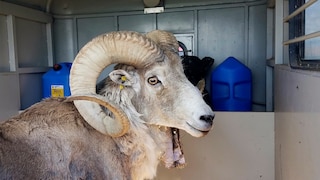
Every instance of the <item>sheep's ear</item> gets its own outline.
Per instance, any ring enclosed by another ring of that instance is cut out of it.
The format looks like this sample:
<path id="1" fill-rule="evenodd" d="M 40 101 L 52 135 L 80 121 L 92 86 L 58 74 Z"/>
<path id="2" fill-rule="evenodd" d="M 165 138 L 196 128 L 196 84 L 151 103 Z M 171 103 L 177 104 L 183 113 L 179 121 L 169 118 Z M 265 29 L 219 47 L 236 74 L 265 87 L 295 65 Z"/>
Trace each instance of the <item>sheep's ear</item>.
<path id="1" fill-rule="evenodd" d="M 200 91 L 202 94 L 204 92 L 205 86 L 205 79 L 204 78 L 202 79 L 198 82 L 197 87 Z"/>
<path id="2" fill-rule="evenodd" d="M 114 82 L 120 85 L 127 86 L 131 86 L 136 83 L 136 79 L 135 79 L 134 75 L 130 74 L 124 70 L 120 69 L 116 70 L 113 70 L 109 75 L 110 79 Z"/>

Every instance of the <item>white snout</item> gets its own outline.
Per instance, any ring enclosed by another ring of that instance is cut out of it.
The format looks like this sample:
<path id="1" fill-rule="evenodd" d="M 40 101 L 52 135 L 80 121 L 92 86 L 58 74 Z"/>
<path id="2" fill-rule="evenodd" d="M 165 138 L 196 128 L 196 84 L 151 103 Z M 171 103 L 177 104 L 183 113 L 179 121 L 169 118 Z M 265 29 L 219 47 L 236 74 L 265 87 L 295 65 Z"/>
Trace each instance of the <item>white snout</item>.
<path id="1" fill-rule="evenodd" d="M 183 129 L 191 135 L 196 137 L 200 137 L 205 135 L 212 129 L 213 125 L 213 120 L 215 115 L 211 108 L 205 103 L 199 90 L 195 88 L 190 88 L 188 92 L 190 93 L 186 94 L 185 93 L 185 97 L 182 103 L 183 108 L 186 110 L 185 115 L 185 122 L 182 129 Z"/>

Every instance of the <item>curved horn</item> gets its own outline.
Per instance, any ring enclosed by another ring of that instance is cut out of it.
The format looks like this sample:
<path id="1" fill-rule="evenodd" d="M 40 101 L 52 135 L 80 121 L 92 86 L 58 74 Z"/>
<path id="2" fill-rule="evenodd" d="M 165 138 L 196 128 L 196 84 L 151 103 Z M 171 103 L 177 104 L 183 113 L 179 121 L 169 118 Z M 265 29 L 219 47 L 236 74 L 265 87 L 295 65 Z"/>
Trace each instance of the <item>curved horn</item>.
<path id="1" fill-rule="evenodd" d="M 80 96 L 82 95 L 76 96 L 71 96 L 66 99 L 65 102 L 70 102 L 78 100 L 84 100 L 94 102 L 110 110 L 113 114 L 116 120 L 117 119 L 119 121 L 122 126 L 122 130 L 119 131 L 121 132 L 114 133 L 116 132 L 110 133 L 109 131 L 109 135 L 110 134 L 114 137 L 122 136 L 125 132 L 126 133 L 129 128 L 129 122 L 125 113 L 116 105 L 111 102 L 106 102 L 106 99 L 102 96 L 97 94 L 95 95 L 88 95 Z M 111 120 L 110 119 L 107 115 L 106 118 L 107 119 L 102 119 L 102 122 L 106 125 L 109 123 L 107 122 Z M 105 112 L 101 112 L 99 113 L 103 113 Z"/>
<path id="2" fill-rule="evenodd" d="M 154 41 L 162 47 L 162 49 L 170 50 L 171 51 L 178 52 L 179 45 L 178 42 L 173 34 L 166 31 L 160 30 L 155 30 L 146 34 L 146 36 Z"/>
<path id="3" fill-rule="evenodd" d="M 81 49 L 74 61 L 70 73 L 70 86 L 71 94 L 76 96 L 87 95 L 96 95 L 96 82 L 98 77 L 104 68 L 113 63 L 119 63 L 131 65 L 139 68 L 147 66 L 156 61 L 162 61 L 164 57 L 163 51 L 152 41 L 145 36 L 135 32 L 120 31 L 101 35 L 95 38 Z M 90 125 L 103 134 L 108 134 L 112 136 L 120 136 L 126 133 L 125 125 L 123 124 L 124 120 L 119 120 L 113 119 L 106 115 L 98 104 L 93 102 L 81 100 L 76 100 L 74 103 L 79 112 Z M 108 108 L 111 112 L 117 111 L 117 108 Z M 126 116 L 124 121 L 128 121 Z"/>

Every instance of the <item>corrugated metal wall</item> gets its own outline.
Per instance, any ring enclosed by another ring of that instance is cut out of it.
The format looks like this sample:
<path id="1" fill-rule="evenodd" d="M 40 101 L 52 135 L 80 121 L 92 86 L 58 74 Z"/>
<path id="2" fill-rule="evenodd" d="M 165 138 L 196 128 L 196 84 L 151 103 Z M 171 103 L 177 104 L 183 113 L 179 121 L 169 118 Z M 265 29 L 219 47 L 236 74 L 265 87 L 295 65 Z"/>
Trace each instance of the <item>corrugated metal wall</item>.
<path id="1" fill-rule="evenodd" d="M 176 8 L 166 9 L 165 13 L 157 14 L 145 14 L 139 11 L 98 14 L 56 16 L 53 26 L 54 27 L 55 51 L 55 58 L 56 62 L 72 62 L 75 55 L 80 48 L 93 37 L 102 33 L 117 30 L 128 30 L 137 31 L 143 33 L 156 29 L 166 30 L 178 34 L 188 34 L 194 36 L 193 53 L 201 58 L 208 56 L 212 57 L 216 60 L 213 68 L 219 64 L 229 56 L 234 56 L 250 68 L 253 74 L 253 91 L 254 111 L 265 111 L 266 77 L 265 73 L 266 63 L 266 17 L 267 11 L 266 2 L 261 1 L 246 3 L 220 4 L 214 5 Z M 207 87 L 209 87 L 210 80 L 208 76 L 207 81 Z"/>
<path id="2" fill-rule="evenodd" d="M 14 113 L 27 107 L 41 99 L 41 76 L 53 63 L 66 62 L 72 62 L 79 49 L 94 36 L 106 32 L 118 30 L 131 30 L 144 33 L 156 29 L 161 29 L 170 31 L 177 35 L 178 39 L 188 42 L 188 46 L 193 49 L 190 53 L 199 57 L 210 56 L 216 60 L 214 68 L 229 56 L 234 56 L 247 65 L 253 71 L 253 89 L 254 111 L 265 111 L 265 64 L 266 42 L 266 1 L 235 0 L 225 1 L 216 0 L 190 1 L 181 2 L 175 1 L 167 1 L 164 14 L 143 14 L 141 2 L 139 0 L 139 6 L 131 6 L 129 2 L 120 7 L 124 11 L 117 11 L 117 3 L 111 3 L 109 7 L 99 6 L 106 3 L 98 0 L 88 6 L 88 1 L 72 1 L 64 2 L 39 0 L 31 1 L 20 0 L 11 2 L 26 5 L 26 2 L 34 3 L 37 5 L 30 5 L 31 8 L 39 9 L 40 11 L 0 1 L 1 5 L 0 10 L 0 68 L 1 84 L 7 81 L 10 75 L 13 81 L 7 86 L 1 86 L 1 96 L 10 97 L 14 101 L 2 103 L 1 106 L 10 107 Z M 9 89 L 19 89 L 18 94 Z M 107 74 L 111 70 L 107 69 L 103 74 Z M 96 13 L 93 7 L 97 7 Z M 209 76 L 207 80 L 209 88 Z M 41 11 L 49 11 L 47 13 Z"/>
<path id="3" fill-rule="evenodd" d="M 42 95 L 41 78 L 42 74 L 48 70 L 48 66 L 52 65 L 52 50 L 50 49 L 51 43 L 50 41 L 51 37 L 49 29 L 52 19 L 50 15 L 42 12 L 0 1 L 0 85 L 0 120 L 18 113 L 19 109 L 24 109 L 36 102 L 42 100 Z"/>

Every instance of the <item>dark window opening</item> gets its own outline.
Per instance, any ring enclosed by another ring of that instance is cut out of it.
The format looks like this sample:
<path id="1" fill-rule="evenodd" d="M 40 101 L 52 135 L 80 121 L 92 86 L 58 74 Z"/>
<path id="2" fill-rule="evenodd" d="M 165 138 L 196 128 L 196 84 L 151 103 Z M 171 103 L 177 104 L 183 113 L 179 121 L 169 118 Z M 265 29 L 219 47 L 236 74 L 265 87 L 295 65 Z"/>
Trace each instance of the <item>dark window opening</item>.
<path id="1" fill-rule="evenodd" d="M 315 37 L 313 38 L 307 39 L 299 42 L 293 43 L 289 45 L 289 58 L 291 67 L 296 68 L 316 70 L 320 70 L 320 37 Z M 300 13 L 296 15 L 296 16 L 289 20 L 289 39 L 293 39 L 299 37 L 310 34 L 320 31 L 320 2 L 316 2 L 310 6 Z M 303 5 L 308 1 L 302 0 L 294 0 L 289 2 L 289 14 L 290 14 Z"/>

